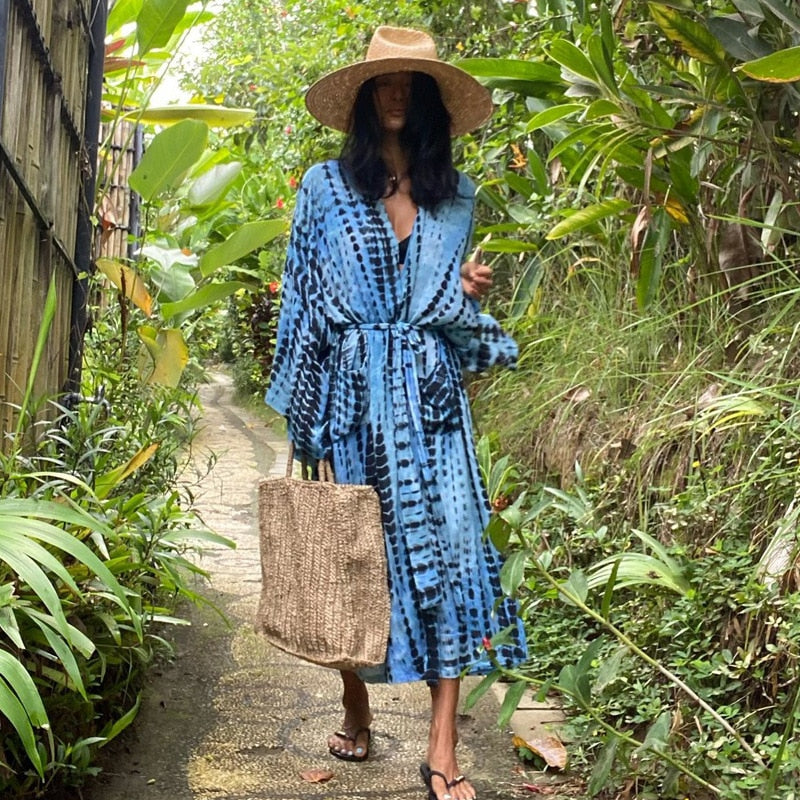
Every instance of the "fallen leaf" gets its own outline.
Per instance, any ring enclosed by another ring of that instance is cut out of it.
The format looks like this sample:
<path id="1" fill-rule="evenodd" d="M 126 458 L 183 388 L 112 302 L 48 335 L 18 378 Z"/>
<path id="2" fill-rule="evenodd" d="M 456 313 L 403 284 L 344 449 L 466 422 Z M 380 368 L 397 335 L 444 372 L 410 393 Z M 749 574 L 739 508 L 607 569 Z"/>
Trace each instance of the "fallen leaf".
<path id="1" fill-rule="evenodd" d="M 328 781 L 334 777 L 334 772 L 326 769 L 312 769 L 299 774 L 304 781 L 314 783 L 323 783 Z"/>
<path id="2" fill-rule="evenodd" d="M 523 788 L 530 792 L 540 794 L 554 794 L 555 790 L 552 786 L 540 786 L 535 784 L 523 783 Z"/>
<path id="3" fill-rule="evenodd" d="M 512 743 L 515 747 L 522 748 L 526 748 L 535 754 L 543 758 L 547 765 L 552 768 L 561 770 L 565 769 L 567 762 L 567 752 L 562 743 L 556 736 L 546 736 L 538 739 L 526 740 L 518 736 L 513 736 Z"/>

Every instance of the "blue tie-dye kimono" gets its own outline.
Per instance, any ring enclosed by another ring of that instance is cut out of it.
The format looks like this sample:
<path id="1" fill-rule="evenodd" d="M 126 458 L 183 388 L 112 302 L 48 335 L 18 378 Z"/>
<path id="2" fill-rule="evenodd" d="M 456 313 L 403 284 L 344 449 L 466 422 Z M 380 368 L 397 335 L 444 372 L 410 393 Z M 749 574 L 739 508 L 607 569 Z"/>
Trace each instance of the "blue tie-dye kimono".
<path id="1" fill-rule="evenodd" d="M 474 186 L 461 174 L 456 198 L 439 204 L 434 211 L 418 209 L 403 267 L 399 266 L 398 243 L 382 201 L 366 201 L 348 181 L 336 160 L 309 169 L 299 190 L 284 276 L 281 313 L 267 403 L 287 418 L 289 435 L 297 448 L 316 457 L 331 456 L 337 482 L 374 485 L 381 499 L 386 540 L 392 613 L 390 638 L 385 666 L 361 674 L 368 680 L 395 682 L 457 677 L 464 672 L 481 673 L 491 668 L 481 641 L 510 626 L 513 635 L 495 651 L 501 663 L 512 665 L 525 659 L 524 633 L 511 600 L 502 598 L 499 581 L 500 556 L 483 534 L 490 514 L 475 455 L 470 411 L 461 376 L 462 370 L 480 371 L 494 364 L 514 365 L 517 353 L 515 342 L 463 292 L 459 270 L 471 241 Z"/>

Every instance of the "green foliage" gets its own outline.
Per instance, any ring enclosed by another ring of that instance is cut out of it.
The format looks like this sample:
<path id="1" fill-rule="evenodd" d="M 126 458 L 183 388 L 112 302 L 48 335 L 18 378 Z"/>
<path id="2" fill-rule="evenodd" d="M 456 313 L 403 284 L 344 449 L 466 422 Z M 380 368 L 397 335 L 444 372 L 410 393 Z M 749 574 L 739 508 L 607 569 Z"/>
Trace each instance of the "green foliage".
<path id="1" fill-rule="evenodd" d="M 97 265 L 119 291 L 114 304 L 97 289 L 83 367 L 83 391 L 51 402 L 50 413 L 41 414 L 45 400 L 34 396 L 35 374 L 57 299 L 51 286 L 17 429 L 0 463 L 0 794 L 21 798 L 49 797 L 95 773 L 95 750 L 124 730 L 136 716 L 144 673 L 155 658 L 170 651 L 163 626 L 183 622 L 175 616 L 178 600 L 201 602 L 196 580 L 205 576 L 191 555 L 202 543 L 233 544 L 206 529 L 191 512 L 191 493 L 178 487 L 181 472 L 189 457 L 198 404 L 191 386 L 198 369 L 183 370 L 187 358 L 182 333 L 202 328 L 204 321 L 190 318 L 190 311 L 229 295 L 243 283 L 217 280 L 222 262 L 202 273 L 166 223 L 138 264 L 105 261 Z M 228 208 L 225 197 L 239 171 L 226 155 L 205 154 L 209 131 L 206 121 L 190 120 L 155 135 L 132 182 L 149 204 L 150 213 L 179 217 L 182 208 L 191 209 L 195 219 L 182 232 L 194 246 L 203 237 L 222 246 L 236 233 L 229 223 L 214 228 L 214 215 Z M 201 13 L 186 13 L 186 3 L 120 1 L 111 11 L 112 26 L 127 31 L 108 45 L 106 92 L 118 121 L 132 104 L 145 102 L 152 85 L 152 75 L 172 57 L 156 49 L 173 44 Z M 258 240 L 235 238 L 232 259 L 242 257 L 283 229 L 274 223 Z M 230 118 L 230 112 L 216 110 L 213 121 Z M 135 325 L 145 348 L 128 334 Z"/>
<path id="2" fill-rule="evenodd" d="M 478 448 L 495 513 L 487 535 L 509 555 L 501 577 L 504 590 L 518 593 L 529 631 L 531 662 L 512 676 L 518 694 L 526 683 L 558 689 L 570 704 L 577 765 L 585 770 L 589 795 L 611 797 L 624 786 L 641 797 L 791 798 L 800 755 L 793 738 L 797 704 L 795 497 L 798 439 L 797 209 L 794 189 L 798 175 L 796 60 L 800 23 L 791 4 L 782 0 L 733 0 L 588 4 L 579 0 L 473 3 L 432 0 L 386 4 L 276 2 L 257 10 L 246 0 L 227 3 L 206 43 L 211 55 L 185 79 L 201 101 L 256 109 L 254 125 L 215 138 L 220 164 L 241 164 L 226 195 L 197 185 L 191 197 L 225 198 L 228 207 L 171 248 L 221 243 L 242 220 L 262 220 L 291 205 L 293 191 L 309 163 L 337 153 L 341 137 L 319 128 L 302 106 L 303 91 L 322 73 L 361 57 L 372 29 L 380 22 L 429 26 L 439 37 L 444 56 L 457 59 L 490 87 L 498 110 L 489 126 L 457 143 L 459 163 L 479 181 L 478 236 L 496 272 L 491 307 L 518 338 L 522 354 L 517 371 L 475 380 L 481 427 L 500 431 Z M 223 339 L 240 386 L 247 394 L 263 392 L 277 298 L 262 286 L 280 279 L 280 251 L 266 248 L 239 265 L 262 284 L 261 292 L 236 291 L 230 298 Z"/>
<path id="3" fill-rule="evenodd" d="M 191 393 L 155 387 L 144 393 L 135 370 L 119 361 L 111 326 L 120 324 L 113 311 L 97 315 L 88 348 L 84 381 L 106 380 L 92 398 L 70 396 L 57 408 L 58 418 L 37 423 L 24 437 L 25 447 L 14 447 L 0 461 L 0 713 L 11 724 L 0 726 L 0 746 L 5 758 L 0 783 L 4 796 L 27 797 L 49 796 L 65 783 L 78 783 L 93 772 L 93 752 L 123 729 L 135 717 L 143 671 L 168 647 L 159 629 L 165 624 L 178 622 L 173 612 L 178 598 L 201 602 L 191 578 L 205 575 L 189 556 L 202 542 L 231 543 L 205 529 L 187 509 L 191 502 L 176 489 L 178 472 L 187 455 L 196 403 Z"/>

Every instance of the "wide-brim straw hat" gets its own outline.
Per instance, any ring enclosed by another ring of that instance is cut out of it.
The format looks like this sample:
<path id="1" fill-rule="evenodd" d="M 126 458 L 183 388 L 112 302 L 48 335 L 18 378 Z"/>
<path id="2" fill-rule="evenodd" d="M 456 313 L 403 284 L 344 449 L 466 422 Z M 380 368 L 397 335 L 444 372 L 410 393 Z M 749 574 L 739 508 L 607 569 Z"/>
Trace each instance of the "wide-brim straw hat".
<path id="1" fill-rule="evenodd" d="M 324 76 L 311 86 L 306 95 L 306 105 L 311 114 L 324 124 L 339 131 L 349 132 L 352 110 L 359 90 L 365 81 L 382 74 L 411 71 L 426 73 L 436 80 L 445 106 L 451 117 L 451 135 L 456 136 L 472 130 L 484 123 L 492 115 L 493 107 L 490 92 L 473 77 L 460 68 L 439 60 L 434 41 L 430 35 L 418 30 L 380 25 L 376 30 L 371 40 L 364 60 L 339 69 Z"/>

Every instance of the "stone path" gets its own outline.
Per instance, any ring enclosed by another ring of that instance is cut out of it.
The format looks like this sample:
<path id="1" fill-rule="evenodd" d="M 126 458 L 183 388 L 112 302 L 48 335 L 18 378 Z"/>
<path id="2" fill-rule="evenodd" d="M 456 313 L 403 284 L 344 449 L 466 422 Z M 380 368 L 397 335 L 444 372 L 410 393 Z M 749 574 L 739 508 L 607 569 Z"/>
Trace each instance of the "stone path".
<path id="1" fill-rule="evenodd" d="M 291 658 L 267 645 L 251 628 L 260 588 L 256 493 L 258 478 L 284 473 L 286 455 L 285 438 L 267 428 L 263 420 L 235 405 L 230 380 L 218 374 L 200 391 L 205 410 L 202 431 L 195 443 L 196 506 L 210 528 L 236 541 L 236 549 L 211 548 L 202 555 L 201 565 L 211 573 L 211 582 L 202 591 L 226 616 L 227 621 L 209 607 L 188 610 L 192 626 L 174 630 L 175 658 L 157 669 L 145 692 L 141 711 L 134 725 L 108 747 L 100 777 L 80 792 L 83 800 L 295 800 L 302 798 L 347 798 L 351 800 L 426 798 L 417 768 L 425 752 L 429 696 L 424 684 L 375 686 L 371 693 L 375 717 L 370 760 L 360 765 L 340 762 L 327 755 L 326 738 L 341 722 L 338 674 Z M 482 800 L 530 797 L 511 743 L 510 732 L 497 730 L 498 699 L 490 694 L 460 720 L 460 765 L 473 779 Z M 309 783 L 300 774 L 313 769 L 331 770 L 335 776 L 325 783 Z M 514 719 L 521 731 L 533 723 L 527 716 Z M 213 452 L 217 461 L 209 473 L 203 467 Z"/>

